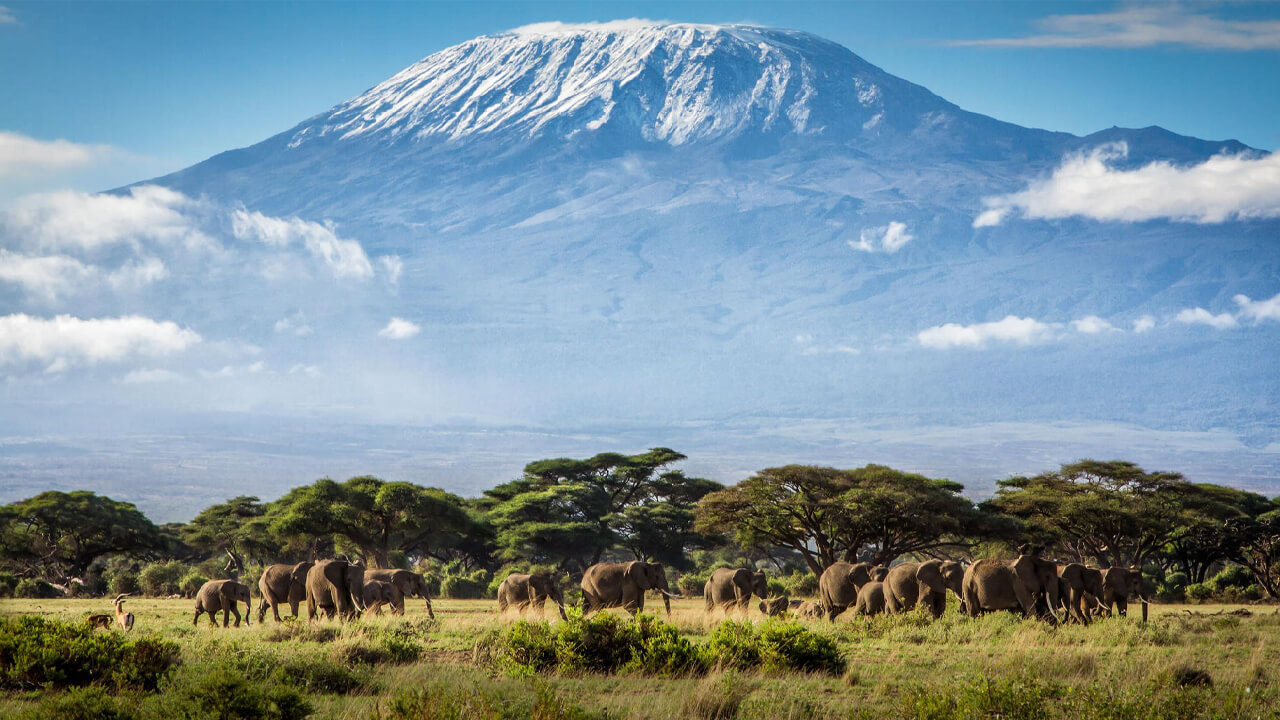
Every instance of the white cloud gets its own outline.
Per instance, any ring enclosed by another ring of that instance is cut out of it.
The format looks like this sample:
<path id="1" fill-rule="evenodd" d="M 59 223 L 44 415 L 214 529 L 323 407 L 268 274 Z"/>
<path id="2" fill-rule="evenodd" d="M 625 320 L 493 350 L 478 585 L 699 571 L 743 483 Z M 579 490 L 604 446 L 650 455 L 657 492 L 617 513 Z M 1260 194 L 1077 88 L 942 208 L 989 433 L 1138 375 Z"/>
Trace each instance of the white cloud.
<path id="1" fill-rule="evenodd" d="M 377 258 L 382 266 L 387 275 L 389 284 L 398 285 L 403 269 L 403 261 L 398 255 L 388 255 Z"/>
<path id="2" fill-rule="evenodd" d="M 983 347 L 990 341 L 1028 345 L 1054 339 L 1059 325 L 1044 323 L 1034 319 L 1009 315 L 999 321 L 965 325 L 950 323 L 929 328 L 918 333 L 917 338 L 921 345 L 932 348 L 943 349 L 955 347 L 967 347 L 978 348 Z"/>
<path id="3" fill-rule="evenodd" d="M 89 194 L 70 191 L 31 195 L 19 199 L 1 221 L 9 235 L 19 241 L 45 248 L 93 250 L 102 246 L 143 241 L 168 242 L 178 240 L 203 243 L 209 240 L 196 226 L 196 220 L 183 212 L 196 203 L 179 192 L 156 186 L 133 187 L 127 195 Z"/>
<path id="4" fill-rule="evenodd" d="M 1241 309 L 1240 316 L 1259 322 L 1266 320 L 1280 320 L 1280 293 L 1267 300 L 1254 301 L 1242 294 L 1237 294 L 1233 299 Z"/>
<path id="5" fill-rule="evenodd" d="M 1204 324 L 1219 329 L 1235 328 L 1238 324 L 1236 318 L 1230 313 L 1213 314 L 1203 308 L 1197 307 L 1192 309 L 1185 309 L 1179 312 L 1175 319 L 1179 322 L 1189 324 Z"/>
<path id="6" fill-rule="evenodd" d="M 167 269 L 159 259 L 151 258 L 130 262 L 113 271 L 105 271 L 96 266 L 87 265 L 75 258 L 65 255 L 31 256 L 0 249 L 0 281 L 19 285 L 27 294 L 48 302 L 55 302 L 61 297 L 92 287 L 101 280 L 116 290 L 136 289 L 167 277 Z"/>
<path id="7" fill-rule="evenodd" d="M 1190 11 L 1176 4 L 1126 8 L 1115 12 L 1048 16 L 1035 22 L 1042 28 L 1042 33 L 1028 36 L 960 41 L 951 44 L 994 47 L 1105 48 L 1142 48 L 1158 46 L 1181 46 L 1190 48 L 1240 51 L 1280 49 L 1280 20 L 1224 20 L 1208 14 Z"/>
<path id="8" fill-rule="evenodd" d="M 162 356 L 182 351 L 202 340 L 198 334 L 168 321 L 160 322 L 141 316 L 94 319 L 82 319 L 68 315 L 59 315 L 50 320 L 21 314 L 0 316 L 0 365 L 27 362 L 49 363 L 49 369 L 59 371 L 77 363 L 113 362 L 136 356 Z"/>
<path id="9" fill-rule="evenodd" d="M 1127 145 L 1119 142 L 1067 157 L 1048 179 L 1035 181 L 1022 191 L 983 199 L 987 209 L 975 218 L 973 227 L 996 225 L 1015 213 L 1034 219 L 1055 219 L 1077 216 L 1103 221 L 1137 222 L 1159 219 L 1199 223 L 1222 223 L 1230 220 L 1280 217 L 1280 153 L 1255 158 L 1245 155 L 1217 155 L 1200 164 L 1181 168 L 1166 162 L 1155 162 L 1133 170 L 1114 169 L 1110 162 L 1127 155 Z"/>
<path id="10" fill-rule="evenodd" d="M 320 377 L 321 373 L 317 366 L 298 363 L 289 368 L 287 375 L 304 375 L 313 378 Z"/>
<path id="11" fill-rule="evenodd" d="M 274 327 L 275 333 L 286 334 L 290 334 L 301 337 L 312 334 L 313 330 L 307 322 L 304 314 L 300 311 L 292 315 L 281 319 L 275 323 Z"/>
<path id="12" fill-rule="evenodd" d="M 0 25 L 13 24 L 17 24 L 18 21 L 11 8 L 0 6 Z"/>
<path id="13" fill-rule="evenodd" d="M 40 140 L 12 132 L 0 131 L 0 177 L 30 176 L 42 173 L 58 171 L 90 165 L 109 157 L 114 151 L 109 146 L 82 144 L 60 139 L 49 141 Z M 5 9 L 0 6 L 0 24 L 4 24 Z"/>
<path id="14" fill-rule="evenodd" d="M 394 316 L 389 322 L 386 327 L 379 331 L 378 335 L 384 338 L 397 340 L 408 339 L 420 333 L 421 327 L 411 322 Z"/>
<path id="15" fill-rule="evenodd" d="M 1149 315 L 1145 315 L 1134 320 L 1133 325 L 1133 331 L 1140 334 L 1149 331 L 1155 327 L 1155 319 Z"/>
<path id="16" fill-rule="evenodd" d="M 240 209 L 232 213 L 232 231 L 236 238 L 243 240 L 257 240 L 272 246 L 285 247 L 299 242 L 315 257 L 321 260 L 328 266 L 335 277 L 351 277 L 359 279 L 367 279 L 373 275 L 373 267 L 359 242 L 338 237 L 332 224 L 307 221 L 296 217 L 286 218 L 271 217 L 257 212 Z"/>
<path id="17" fill-rule="evenodd" d="M 907 231 L 907 227 L 903 222 L 892 221 L 888 225 L 862 229 L 858 242 L 849 241 L 849 246 L 854 249 L 865 252 L 874 252 L 878 250 L 893 254 L 915 238 Z"/>
<path id="18" fill-rule="evenodd" d="M 181 382 L 187 379 L 184 375 L 165 369 L 140 369 L 129 372 L 121 378 L 120 382 L 126 384 L 143 384 L 162 383 Z"/>
<path id="19" fill-rule="evenodd" d="M 26 293 L 50 302 L 55 301 L 58 297 L 72 292 L 93 275 L 93 271 L 77 259 L 63 255 L 47 256 L 29 256 L 0 249 L 0 281 L 20 285 Z"/>
<path id="20" fill-rule="evenodd" d="M 1119 330 L 1106 320 L 1094 315 L 1090 315 L 1083 318 L 1072 321 L 1071 324 L 1076 331 L 1085 334 L 1099 334 L 1105 332 L 1115 332 Z"/>

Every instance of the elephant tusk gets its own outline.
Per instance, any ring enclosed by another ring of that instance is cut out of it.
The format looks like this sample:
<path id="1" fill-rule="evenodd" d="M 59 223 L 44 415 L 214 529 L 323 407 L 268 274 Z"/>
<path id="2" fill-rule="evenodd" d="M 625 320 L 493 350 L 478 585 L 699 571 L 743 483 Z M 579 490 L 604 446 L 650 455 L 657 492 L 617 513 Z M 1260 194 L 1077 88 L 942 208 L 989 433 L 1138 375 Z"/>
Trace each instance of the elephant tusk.
<path id="1" fill-rule="evenodd" d="M 665 590 L 659 589 L 659 592 L 665 595 L 670 598 L 675 599 L 682 599 L 684 595 L 677 594 L 673 594 Z"/>

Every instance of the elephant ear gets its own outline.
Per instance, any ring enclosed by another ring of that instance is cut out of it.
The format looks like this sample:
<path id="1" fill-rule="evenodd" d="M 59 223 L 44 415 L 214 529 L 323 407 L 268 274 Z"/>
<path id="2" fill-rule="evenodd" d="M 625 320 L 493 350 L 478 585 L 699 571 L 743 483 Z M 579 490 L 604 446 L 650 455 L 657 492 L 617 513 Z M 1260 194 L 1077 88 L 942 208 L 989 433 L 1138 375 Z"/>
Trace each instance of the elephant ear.
<path id="1" fill-rule="evenodd" d="M 648 568 L 646 563 L 639 561 L 631 561 L 626 568 L 626 573 L 637 585 L 640 589 L 647 590 L 651 588 Z"/>

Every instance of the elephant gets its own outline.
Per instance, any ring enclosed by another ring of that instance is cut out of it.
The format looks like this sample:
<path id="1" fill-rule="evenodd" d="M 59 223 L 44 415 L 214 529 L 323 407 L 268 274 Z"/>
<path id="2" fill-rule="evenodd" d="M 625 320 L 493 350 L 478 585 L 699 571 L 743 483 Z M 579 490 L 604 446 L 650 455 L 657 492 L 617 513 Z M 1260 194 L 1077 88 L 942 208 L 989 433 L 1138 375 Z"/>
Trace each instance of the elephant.
<path id="1" fill-rule="evenodd" d="M 376 615 L 382 615 L 382 605 L 392 606 L 400 595 L 398 588 L 390 583 L 382 580 L 366 580 L 361 591 L 363 605 L 366 612 L 370 612 Z"/>
<path id="2" fill-rule="evenodd" d="M 1060 602 L 1065 611 L 1066 617 L 1086 625 L 1089 621 L 1087 609 L 1103 595 L 1101 571 L 1089 568 L 1079 563 L 1069 563 L 1058 567 Z"/>
<path id="3" fill-rule="evenodd" d="M 1010 565 L 1036 604 L 1037 614 L 1046 614 L 1056 622 L 1058 619 L 1056 611 L 1060 604 L 1058 590 L 1058 572 L 1056 563 L 1042 559 L 1029 548 L 1024 546 L 1021 553 Z"/>
<path id="4" fill-rule="evenodd" d="M 549 573 L 542 572 L 533 574 L 510 573 L 499 586 L 497 596 L 500 612 L 504 612 L 510 607 L 516 607 L 521 613 L 534 606 L 539 614 L 543 612 L 545 601 L 549 598 L 555 602 L 562 620 L 567 620 L 563 595 L 554 577 Z"/>
<path id="5" fill-rule="evenodd" d="M 633 561 L 622 563 L 602 562 L 588 567 L 581 581 L 584 615 L 599 609 L 621 607 L 634 616 L 644 608 L 644 593 L 649 590 L 656 590 L 662 594 L 667 616 L 670 617 L 670 598 L 681 597 L 669 592 L 665 570 L 661 564 L 642 561 Z"/>
<path id="6" fill-rule="evenodd" d="M 761 612 L 767 617 L 774 617 L 779 616 L 790 609 L 790 600 L 786 595 L 778 597 L 762 599 L 758 606 Z"/>
<path id="7" fill-rule="evenodd" d="M 763 571 L 752 572 L 742 568 L 721 568 L 713 571 L 704 588 L 705 607 L 708 614 L 718 607 L 722 608 L 727 616 L 731 609 L 735 607 L 745 616 L 748 610 L 750 600 L 753 594 L 763 600 L 767 597 L 767 577 Z"/>
<path id="8" fill-rule="evenodd" d="M 798 617 L 819 619 L 825 617 L 825 610 L 820 601 L 806 601 L 792 600 L 790 610 Z"/>
<path id="9" fill-rule="evenodd" d="M 1142 576 L 1139 568 L 1112 567 L 1101 570 L 1102 593 L 1099 597 L 1102 610 L 1109 615 L 1115 610 L 1121 617 L 1127 616 L 1127 609 L 1129 598 L 1135 596 L 1145 601 Z"/>
<path id="10" fill-rule="evenodd" d="M 935 618 L 941 617 L 946 605 L 946 593 L 947 587 L 942 576 L 942 560 L 931 560 L 926 562 L 912 563 L 904 563 L 891 568 L 883 584 L 883 591 L 885 610 L 891 614 L 900 614 L 912 610 L 918 602 L 923 604 Z"/>
<path id="11" fill-rule="evenodd" d="M 889 572 L 889 568 L 884 566 L 874 566 L 870 572 L 871 580 L 877 582 L 883 582 Z"/>
<path id="12" fill-rule="evenodd" d="M 825 569 L 819 580 L 819 590 L 825 616 L 834 623 L 835 618 L 855 603 L 859 589 L 871 580 L 871 566 L 864 562 L 857 563 L 837 562 Z"/>
<path id="13" fill-rule="evenodd" d="M 280 622 L 279 606 L 284 603 L 288 604 L 295 620 L 298 616 L 299 603 L 306 600 L 305 581 L 306 573 L 314 563 L 304 562 L 292 565 L 284 564 L 274 564 L 265 568 L 258 584 L 262 598 L 259 610 L 259 623 L 263 622 L 268 608 L 272 611 L 275 621 Z"/>
<path id="14" fill-rule="evenodd" d="M 222 627 L 226 628 L 230 615 L 234 615 L 236 628 L 240 626 L 241 616 L 238 610 L 238 603 L 242 601 L 247 605 L 244 620 L 247 627 L 251 611 L 251 597 L 249 587 L 235 580 L 212 580 L 204 583 L 196 594 L 193 625 L 198 625 L 198 619 L 203 612 L 208 614 L 213 625 L 217 625 L 215 614 L 220 610 L 223 614 Z"/>
<path id="15" fill-rule="evenodd" d="M 873 580 L 862 587 L 858 593 L 854 611 L 854 615 L 871 615 L 884 614 L 886 610 L 885 588 L 883 582 Z"/>
<path id="16" fill-rule="evenodd" d="M 338 617 L 343 620 L 358 618 L 363 601 L 364 567 L 344 560 L 328 560 L 317 562 L 306 574 L 306 596 L 309 620 L 314 620 L 318 612 L 324 612 L 328 618 Z"/>
<path id="17" fill-rule="evenodd" d="M 1006 610 L 1021 612 L 1024 616 L 1034 616 L 1036 608 L 1035 600 L 1011 565 L 1001 561 L 990 559 L 981 559 L 966 567 L 962 582 L 965 609 L 969 615 L 977 617 L 987 611 Z"/>
<path id="18" fill-rule="evenodd" d="M 398 592 L 398 596 L 391 606 L 391 614 L 396 615 L 404 615 L 404 598 L 416 595 L 425 600 L 428 617 L 435 619 L 430 593 L 425 580 L 421 574 L 407 570 L 399 569 L 366 569 L 364 578 L 388 582 L 396 586 Z"/>

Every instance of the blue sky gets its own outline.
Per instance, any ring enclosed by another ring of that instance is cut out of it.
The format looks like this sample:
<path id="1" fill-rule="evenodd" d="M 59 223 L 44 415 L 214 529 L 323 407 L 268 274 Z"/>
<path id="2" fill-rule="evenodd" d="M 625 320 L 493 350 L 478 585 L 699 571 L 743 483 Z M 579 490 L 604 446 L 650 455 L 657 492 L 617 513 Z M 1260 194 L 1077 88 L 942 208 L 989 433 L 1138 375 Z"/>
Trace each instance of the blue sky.
<path id="1" fill-rule="evenodd" d="M 840 42 L 886 70 L 924 86 L 963 107 L 1015 123 L 1083 134 L 1114 125 L 1137 127 L 1155 124 L 1186 134 L 1212 139 L 1234 138 L 1264 150 L 1280 146 L 1280 4 L 1268 3 L 1145 5 L 1101 3 L 919 2 L 709 2 L 227 3 L 26 3 L 4 0 L 0 30 L 0 129 L 44 141 L 59 139 L 107 147 L 94 163 L 70 164 L 59 171 L 0 180 L 0 202 L 26 188 L 102 189 L 186 166 L 222 150 L 252 144 L 355 95 L 425 55 L 475 36 L 542 20 L 581 21 L 633 17 L 705 22 L 750 22 L 805 29 Z"/>

